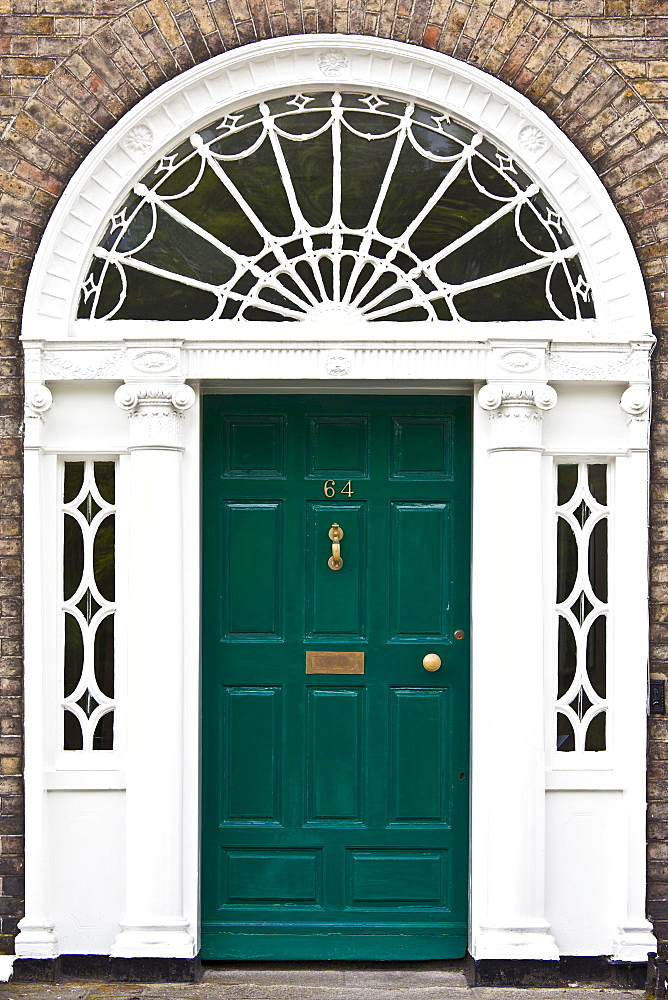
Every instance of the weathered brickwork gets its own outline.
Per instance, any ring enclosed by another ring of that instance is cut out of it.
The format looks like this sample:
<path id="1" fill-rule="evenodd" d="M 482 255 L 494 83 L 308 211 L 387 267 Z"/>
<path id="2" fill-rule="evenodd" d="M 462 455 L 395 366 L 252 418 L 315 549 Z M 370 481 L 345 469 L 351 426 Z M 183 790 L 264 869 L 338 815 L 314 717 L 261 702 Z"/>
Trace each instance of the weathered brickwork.
<path id="1" fill-rule="evenodd" d="M 668 677 L 668 200 L 668 2 L 661 0 L 245 0 L 0 0 L 0 313 L 0 754 L 0 949 L 10 950 L 15 922 L 21 911 L 21 664 L 20 353 L 17 342 L 22 297 L 32 257 L 50 213 L 67 180 L 92 146 L 119 117 L 158 84 L 219 52 L 263 38 L 294 33 L 333 32 L 375 34 L 439 50 L 476 65 L 521 91 L 551 116 L 582 151 L 608 188 L 638 250 L 647 284 L 659 346 L 656 353 L 652 505 L 652 670 Z M 668 935 L 668 721 L 657 719 L 650 724 L 649 910 L 663 939 Z"/>

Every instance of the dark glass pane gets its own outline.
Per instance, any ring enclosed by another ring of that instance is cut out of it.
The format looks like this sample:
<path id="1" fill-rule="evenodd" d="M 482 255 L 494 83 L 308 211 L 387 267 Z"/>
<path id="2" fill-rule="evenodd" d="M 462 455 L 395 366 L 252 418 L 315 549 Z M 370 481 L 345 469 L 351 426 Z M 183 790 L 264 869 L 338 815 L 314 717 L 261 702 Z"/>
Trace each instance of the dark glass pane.
<path id="1" fill-rule="evenodd" d="M 77 702 L 77 705 L 82 708 L 88 718 L 92 715 L 93 711 L 98 707 L 98 703 L 88 689 Z"/>
<path id="2" fill-rule="evenodd" d="M 103 715 L 99 720 L 96 726 L 93 737 L 93 750 L 113 750 L 114 711 L 110 711 Z"/>
<path id="3" fill-rule="evenodd" d="M 313 226 L 324 227 L 329 220 L 332 208 L 333 192 L 333 164 L 331 132 L 327 131 L 321 135 L 313 138 L 306 142 L 296 142 L 281 138 L 280 143 L 288 167 L 300 208 L 308 222 Z M 326 121 L 328 115 L 321 113 L 317 115 L 299 116 L 309 121 L 302 121 L 300 127 L 305 131 L 313 129 Z"/>
<path id="4" fill-rule="evenodd" d="M 592 294 L 590 289 L 587 284 L 580 260 L 576 257 L 565 262 L 565 268 L 567 269 L 573 289 L 575 289 L 575 295 L 574 299 L 581 318 L 591 318 L 595 317 L 595 312 Z M 571 298 L 573 298 L 573 292 L 570 292 Z"/>
<path id="5" fill-rule="evenodd" d="M 236 252 L 249 256 L 253 256 L 261 252 L 264 244 L 262 238 L 241 207 L 211 168 L 207 166 L 198 185 L 194 191 L 179 199 L 175 205 L 179 212 Z"/>
<path id="6" fill-rule="evenodd" d="M 88 587 L 80 602 L 77 605 L 77 607 L 89 625 L 94 616 L 101 607 L 94 597 Z"/>
<path id="7" fill-rule="evenodd" d="M 66 612 L 64 626 L 64 696 L 69 697 L 75 690 L 82 674 L 84 658 L 83 638 L 79 624 L 75 617 L 71 614 Z"/>
<path id="8" fill-rule="evenodd" d="M 585 750 L 590 751 L 602 751 L 606 749 L 606 711 L 601 711 L 593 718 L 588 727 L 585 739 Z"/>
<path id="9" fill-rule="evenodd" d="M 87 495 L 79 506 L 78 509 L 84 516 L 90 525 L 95 515 L 101 510 L 101 509 L 91 493 L 88 493 Z"/>
<path id="10" fill-rule="evenodd" d="M 93 570 L 96 585 L 102 597 L 109 601 L 113 601 L 115 597 L 115 515 L 111 514 L 102 520 L 95 535 L 93 546 Z"/>
<path id="11" fill-rule="evenodd" d="M 400 237 L 416 217 L 419 211 L 435 193 L 442 180 L 452 168 L 452 163 L 439 163 L 426 159 L 407 143 L 402 150 L 380 214 L 378 226 L 379 232 L 391 239 Z M 462 146 L 446 136 L 438 136 L 420 128 L 418 135 L 421 147 L 437 146 L 432 151 L 441 156 L 460 152 Z M 415 247 L 422 245 L 428 230 L 427 228 L 416 241 Z M 442 238 L 442 247 L 448 243 Z M 469 178 L 467 183 L 473 188 Z"/>
<path id="12" fill-rule="evenodd" d="M 66 462 L 64 465 L 64 485 L 63 498 L 65 503 L 71 503 L 77 496 L 83 485 L 85 462 Z"/>
<path id="13" fill-rule="evenodd" d="M 76 591 L 81 581 L 84 567 L 84 551 L 82 531 L 80 526 L 73 516 L 66 513 L 64 517 L 63 528 L 64 532 L 63 543 L 63 596 L 65 601 L 69 600 Z"/>
<path id="14" fill-rule="evenodd" d="M 164 271 L 214 285 L 224 284 L 234 276 L 236 267 L 231 257 L 223 252 L 190 228 L 182 224 L 162 210 L 158 210 L 154 237 L 144 247 L 133 255 L 135 259 L 152 265 Z"/>
<path id="15" fill-rule="evenodd" d="M 516 194 L 516 185 L 521 188 L 528 186 L 528 179 L 522 175 L 515 163 L 512 173 L 513 183 L 502 173 L 497 169 L 501 165 L 500 152 L 488 139 L 483 139 L 482 143 L 477 147 L 479 154 L 473 156 L 470 162 L 470 171 L 479 185 L 495 199 L 497 208 L 500 207 L 498 199 L 511 200 Z"/>
<path id="16" fill-rule="evenodd" d="M 583 303 L 579 301 L 577 305 L 564 265 L 558 264 L 549 275 L 548 284 L 551 296 L 559 312 L 567 319 L 578 319 L 578 310 L 582 308 Z"/>
<path id="17" fill-rule="evenodd" d="M 367 226 L 376 202 L 395 144 L 395 138 L 377 139 L 371 142 L 344 129 L 341 139 L 342 185 L 341 212 L 344 225 L 352 229 L 363 229 Z M 363 131 L 377 131 L 379 122 L 383 121 L 384 132 L 388 123 L 369 113 L 357 112 L 348 116 L 348 120 L 354 123 L 355 127 Z"/>
<path id="18" fill-rule="evenodd" d="M 115 462 L 94 462 L 94 473 L 96 484 L 101 496 L 108 504 L 115 504 Z"/>
<path id="19" fill-rule="evenodd" d="M 563 517 L 558 517 L 557 522 L 557 603 L 562 603 L 572 591 L 576 580 L 578 565 L 578 555 L 576 542 L 572 528 Z"/>
<path id="20" fill-rule="evenodd" d="M 590 535 L 588 555 L 588 567 L 589 579 L 594 593 L 601 602 L 606 603 L 608 599 L 608 519 L 604 518 L 596 523 Z"/>
<path id="21" fill-rule="evenodd" d="M 590 464 L 588 467 L 588 481 L 589 489 L 592 495 L 597 502 L 603 505 L 607 504 L 607 466 L 604 464 Z"/>
<path id="22" fill-rule="evenodd" d="M 569 689 L 575 677 L 576 663 L 576 646 L 572 628 L 565 618 L 559 615 L 558 636 L 558 698 L 563 697 Z"/>
<path id="23" fill-rule="evenodd" d="M 585 692 L 583 688 L 580 688 L 576 697 L 570 704 L 570 706 L 581 721 L 584 716 L 592 705 L 592 703 Z"/>
<path id="24" fill-rule="evenodd" d="M 276 236 L 288 237 L 294 230 L 295 224 L 278 166 L 269 139 L 265 139 L 249 160 L 231 161 L 222 164 L 222 168 L 250 207 L 257 215 L 268 231 Z"/>
<path id="25" fill-rule="evenodd" d="M 417 229 L 409 241 L 410 248 L 421 260 L 427 260 L 485 220 L 498 209 L 499 204 L 478 190 L 467 174 L 463 173 L 458 176 Z"/>
<path id="26" fill-rule="evenodd" d="M 535 260 L 537 255 L 533 253 L 518 240 L 513 212 L 501 218 L 458 250 L 446 257 L 437 267 L 437 273 L 444 282 L 457 285 L 501 272 Z M 545 279 L 545 272 L 536 272 L 542 288 L 544 297 Z M 480 289 L 478 293 L 487 294 L 489 289 Z M 531 281 L 536 281 L 535 277 L 531 275 Z"/>
<path id="27" fill-rule="evenodd" d="M 455 306 L 463 319 L 473 322 L 508 321 L 512 320 L 527 321 L 555 319 L 555 315 L 548 303 L 545 292 L 546 270 L 545 269 L 502 280 L 486 286 L 456 295 L 454 301 Z"/>
<path id="28" fill-rule="evenodd" d="M 63 748 L 66 750 L 83 750 L 83 739 L 81 727 L 79 721 L 72 712 L 65 710 L 63 721 Z"/>
<path id="29" fill-rule="evenodd" d="M 593 607 L 583 590 L 577 597 L 570 609 L 576 618 L 581 626 Z"/>
<path id="30" fill-rule="evenodd" d="M 586 663 L 588 677 L 596 693 L 602 698 L 606 698 L 606 641 L 607 619 L 606 615 L 599 615 L 592 624 L 589 630 L 587 638 Z"/>
<path id="31" fill-rule="evenodd" d="M 107 615 L 100 623 L 96 631 L 94 645 L 94 669 L 96 681 L 102 693 L 108 697 L 113 699 L 114 691 L 114 615 Z"/>
<path id="32" fill-rule="evenodd" d="M 571 752 L 575 750 L 575 738 L 573 728 L 571 722 L 562 712 L 557 712 L 557 743 L 556 750 L 564 752 Z"/>
<path id="33" fill-rule="evenodd" d="M 167 320 L 207 319 L 217 310 L 218 298 L 210 292 L 187 286 L 177 281 L 138 271 L 130 266 L 126 266 L 125 271 L 127 282 L 127 293 L 124 303 L 114 315 L 113 319 L 144 319 Z M 118 301 L 120 293 L 120 283 L 113 275 L 114 268 L 109 270 L 100 300 L 99 315 L 103 315 L 110 311 Z"/>
<path id="34" fill-rule="evenodd" d="M 557 465 L 557 502 L 559 506 L 563 506 L 572 498 L 577 486 L 578 478 L 578 466 L 574 464 Z"/>
<path id="35" fill-rule="evenodd" d="M 588 506 L 583 500 L 573 512 L 573 515 L 580 525 L 583 526 L 591 512 Z"/>

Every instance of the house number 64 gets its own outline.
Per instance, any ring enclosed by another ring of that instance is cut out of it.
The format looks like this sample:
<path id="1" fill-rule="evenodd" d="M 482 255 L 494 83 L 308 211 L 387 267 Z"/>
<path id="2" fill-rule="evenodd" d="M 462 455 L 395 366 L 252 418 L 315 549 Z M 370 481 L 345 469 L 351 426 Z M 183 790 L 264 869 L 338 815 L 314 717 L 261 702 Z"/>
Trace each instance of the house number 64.
<path id="1" fill-rule="evenodd" d="M 335 496 L 336 492 L 336 481 L 332 479 L 329 479 L 324 482 L 323 491 L 326 497 L 331 498 Z M 348 480 L 344 486 L 339 492 L 342 494 L 347 495 L 349 499 L 354 493 L 350 480 Z"/>

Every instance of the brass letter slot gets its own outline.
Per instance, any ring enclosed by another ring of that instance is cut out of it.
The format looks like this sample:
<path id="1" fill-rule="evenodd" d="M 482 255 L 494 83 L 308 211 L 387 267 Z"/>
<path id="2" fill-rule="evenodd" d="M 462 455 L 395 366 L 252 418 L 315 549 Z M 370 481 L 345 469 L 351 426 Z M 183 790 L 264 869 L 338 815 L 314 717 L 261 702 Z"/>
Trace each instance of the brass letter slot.
<path id="1" fill-rule="evenodd" d="M 306 674 L 364 674 L 364 652 L 315 651 L 306 651 Z"/>

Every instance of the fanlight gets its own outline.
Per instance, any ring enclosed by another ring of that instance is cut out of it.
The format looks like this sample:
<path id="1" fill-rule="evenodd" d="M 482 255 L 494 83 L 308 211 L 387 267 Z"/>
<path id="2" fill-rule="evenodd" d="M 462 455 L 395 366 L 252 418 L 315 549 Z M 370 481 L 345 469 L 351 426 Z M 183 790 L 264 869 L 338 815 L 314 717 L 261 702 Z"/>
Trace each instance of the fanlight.
<path id="1" fill-rule="evenodd" d="M 105 319 L 307 321 L 333 314 L 369 321 L 462 321 L 576 319 L 594 316 L 593 303 L 577 249 L 558 214 L 520 166 L 482 134 L 445 115 L 389 97 L 331 92 L 272 99 L 226 117 L 195 133 L 151 168 L 109 223 L 81 288 L 79 317 Z"/>

